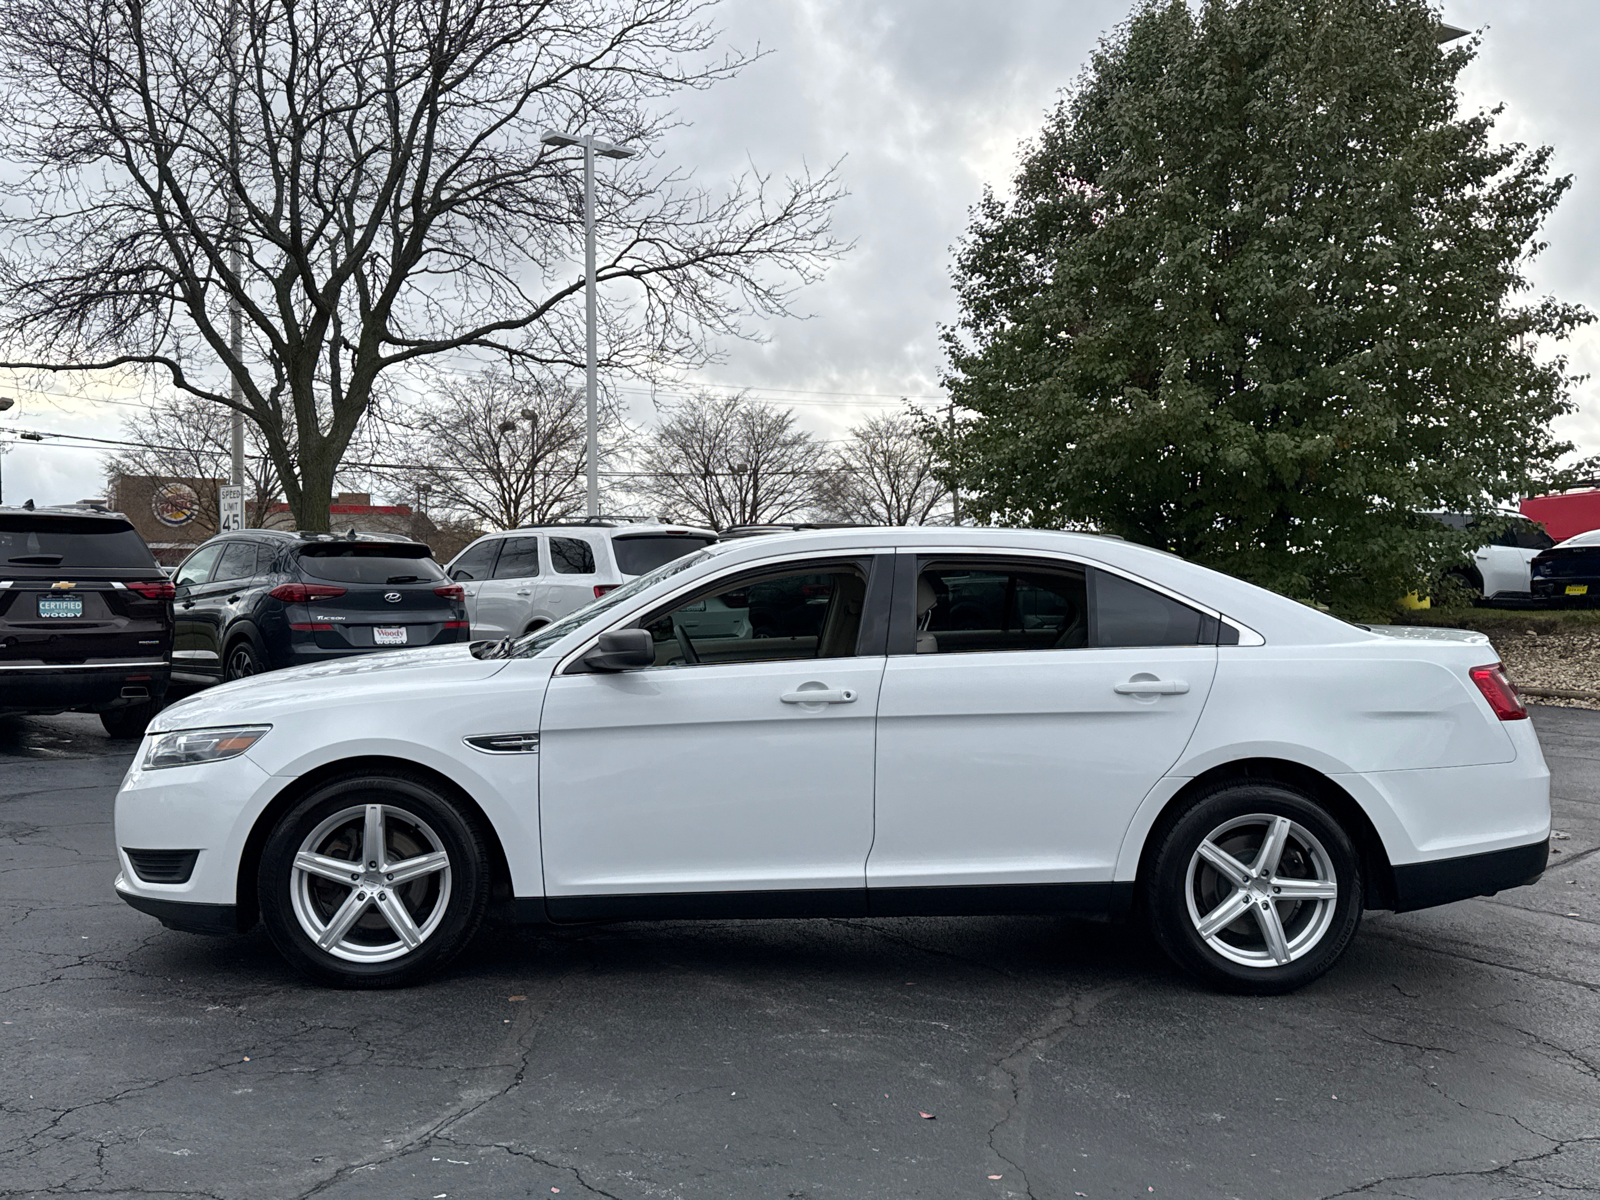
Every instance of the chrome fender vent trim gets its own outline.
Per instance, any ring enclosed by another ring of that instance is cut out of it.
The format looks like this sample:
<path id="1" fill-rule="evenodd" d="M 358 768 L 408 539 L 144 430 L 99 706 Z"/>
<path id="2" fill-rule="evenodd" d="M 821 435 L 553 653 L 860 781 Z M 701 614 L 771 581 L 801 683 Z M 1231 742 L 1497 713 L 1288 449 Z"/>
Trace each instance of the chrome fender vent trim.
<path id="1" fill-rule="evenodd" d="M 539 734 L 535 732 L 523 732 L 468 736 L 463 739 L 467 745 L 481 752 L 496 754 L 527 753 L 537 753 L 539 749 Z"/>

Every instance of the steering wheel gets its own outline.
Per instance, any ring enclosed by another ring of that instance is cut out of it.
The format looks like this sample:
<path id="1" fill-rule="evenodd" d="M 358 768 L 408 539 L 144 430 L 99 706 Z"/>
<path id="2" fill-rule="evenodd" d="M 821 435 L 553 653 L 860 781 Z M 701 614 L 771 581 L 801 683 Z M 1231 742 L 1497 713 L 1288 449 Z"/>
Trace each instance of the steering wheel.
<path id="1" fill-rule="evenodd" d="M 682 651 L 685 663 L 692 664 L 698 664 L 700 659 L 685 630 L 674 621 L 674 628 L 677 641 Z"/>

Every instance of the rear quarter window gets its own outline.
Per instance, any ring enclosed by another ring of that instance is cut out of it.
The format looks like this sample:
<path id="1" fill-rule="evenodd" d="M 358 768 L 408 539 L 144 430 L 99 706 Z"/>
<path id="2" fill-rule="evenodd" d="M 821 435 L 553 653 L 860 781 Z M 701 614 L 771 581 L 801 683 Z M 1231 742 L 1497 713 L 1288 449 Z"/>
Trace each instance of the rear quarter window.
<path id="1" fill-rule="evenodd" d="M 425 546 L 348 543 L 323 543 L 302 547 L 298 553 L 300 569 L 308 577 L 332 582 L 377 585 L 445 580 L 445 572 L 429 555 Z"/>
<path id="2" fill-rule="evenodd" d="M 555 571 L 561 574 L 595 574 L 595 558 L 592 546 L 586 541 L 571 538 L 551 537 L 549 540 L 551 561 Z"/>
<path id="3" fill-rule="evenodd" d="M 1217 640 L 1217 623 L 1205 614 L 1153 590 L 1109 572 L 1097 570 L 1092 572 L 1093 586 L 1094 646 L 1107 648 L 1194 645 L 1214 645 Z"/>
<path id="4" fill-rule="evenodd" d="M 141 536 L 126 522 L 112 519 L 36 517 L 9 515 L 0 517 L 0 563 L 17 567 L 66 568 L 156 568 L 153 556 Z"/>

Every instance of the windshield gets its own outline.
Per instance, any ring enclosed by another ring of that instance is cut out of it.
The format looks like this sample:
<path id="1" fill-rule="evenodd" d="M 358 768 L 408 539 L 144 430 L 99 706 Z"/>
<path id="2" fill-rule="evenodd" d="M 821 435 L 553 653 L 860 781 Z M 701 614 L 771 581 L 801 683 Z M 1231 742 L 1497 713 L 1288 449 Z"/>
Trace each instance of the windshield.
<path id="1" fill-rule="evenodd" d="M 710 559 L 713 555 L 703 550 L 695 554 L 675 559 L 614 589 L 587 606 L 531 634 L 525 635 L 513 644 L 512 655 L 518 657 L 532 657 L 611 609 L 676 574 Z"/>
<path id="2" fill-rule="evenodd" d="M 7 515 L 0 518 L 0 561 L 10 565 L 58 568 L 155 568 L 155 562 L 145 542 L 126 521 L 103 518 Z"/>
<path id="3" fill-rule="evenodd" d="M 620 535 L 613 539 L 613 547 L 619 572 L 626 576 L 642 575 L 676 558 L 707 546 L 717 540 L 710 535 L 674 534 Z"/>

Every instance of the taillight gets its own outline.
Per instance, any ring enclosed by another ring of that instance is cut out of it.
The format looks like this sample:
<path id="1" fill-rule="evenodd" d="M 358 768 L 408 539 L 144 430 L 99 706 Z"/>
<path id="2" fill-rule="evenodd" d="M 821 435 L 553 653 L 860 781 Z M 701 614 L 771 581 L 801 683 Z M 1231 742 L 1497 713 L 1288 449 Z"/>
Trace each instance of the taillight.
<path id="1" fill-rule="evenodd" d="M 297 583 L 285 583 L 271 590 L 269 596 L 290 603 L 306 603 L 318 600 L 338 597 L 346 595 L 347 589 L 334 586 Z"/>
<path id="2" fill-rule="evenodd" d="M 328 622 L 308 622 L 304 623 L 290 623 L 290 629 L 296 631 L 331 631 L 334 627 L 332 623 Z"/>
<path id="3" fill-rule="evenodd" d="M 175 585 L 171 582 L 131 582 L 124 585 L 131 591 L 146 599 L 153 600 L 172 600 L 175 596 Z"/>
<path id="4" fill-rule="evenodd" d="M 448 584 L 438 586 L 433 589 L 435 595 L 450 601 L 464 601 L 465 597 L 464 588 L 458 584 Z"/>
<path id="5" fill-rule="evenodd" d="M 444 629 L 465 629 L 469 627 L 469 622 L 462 620 L 460 621 L 448 621 L 444 623 Z"/>
<path id="6" fill-rule="evenodd" d="M 619 585 L 607 584 L 602 585 L 595 585 L 593 589 L 593 594 L 596 599 L 600 598 L 610 591 L 615 589 Z"/>
<path id="7" fill-rule="evenodd" d="M 1505 721 L 1527 719 L 1528 713 L 1514 686 L 1507 677 L 1501 663 L 1472 668 L 1469 674 L 1499 719 Z"/>

